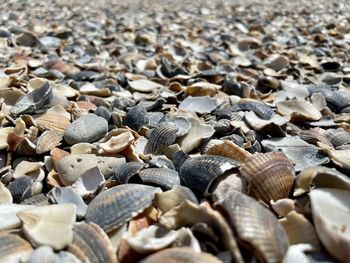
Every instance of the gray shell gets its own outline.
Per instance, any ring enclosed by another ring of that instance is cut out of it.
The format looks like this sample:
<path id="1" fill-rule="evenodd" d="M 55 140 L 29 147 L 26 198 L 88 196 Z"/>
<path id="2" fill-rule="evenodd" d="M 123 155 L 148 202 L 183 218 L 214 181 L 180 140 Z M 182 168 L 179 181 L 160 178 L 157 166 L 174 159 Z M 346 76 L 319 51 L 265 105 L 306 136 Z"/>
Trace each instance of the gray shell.
<path id="1" fill-rule="evenodd" d="M 118 183 L 123 184 L 127 184 L 131 177 L 140 172 L 146 165 L 144 163 L 136 162 L 127 162 L 117 167 L 114 173 L 114 178 Z"/>
<path id="2" fill-rule="evenodd" d="M 129 110 L 129 111 L 126 115 L 125 120 L 125 124 L 132 129 L 138 132 L 143 126 L 148 124 L 149 122 L 148 115 L 146 109 L 141 105 L 137 105 Z"/>
<path id="3" fill-rule="evenodd" d="M 177 171 L 172 170 L 167 168 L 150 168 L 142 170 L 139 174 L 139 178 L 140 177 L 143 183 L 155 185 L 162 187 L 166 189 L 170 189 L 174 187 L 175 186 L 180 185 L 180 178 Z"/>

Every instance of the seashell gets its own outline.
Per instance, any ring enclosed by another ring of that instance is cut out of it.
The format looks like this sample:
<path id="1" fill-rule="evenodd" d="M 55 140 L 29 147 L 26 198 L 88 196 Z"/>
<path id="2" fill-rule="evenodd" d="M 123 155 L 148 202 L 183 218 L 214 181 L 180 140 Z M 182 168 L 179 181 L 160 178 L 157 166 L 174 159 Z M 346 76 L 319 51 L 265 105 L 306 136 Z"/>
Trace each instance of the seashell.
<path id="1" fill-rule="evenodd" d="M 2 182 L 0 182 L 0 204 L 11 204 L 13 202 L 13 198 L 10 191 L 6 188 Z"/>
<path id="2" fill-rule="evenodd" d="M 4 101 L 5 104 L 11 106 L 13 106 L 20 97 L 24 95 L 24 93 L 19 89 L 13 88 L 9 88 L 1 87 L 0 90 L 0 96 Z M 2 78 L 1 81 L 2 82 Z M 2 83 L 0 84 L 2 85 Z"/>
<path id="3" fill-rule="evenodd" d="M 255 256 L 260 262 L 281 262 L 288 248 L 288 240 L 283 228 L 273 214 L 266 208 L 253 199 L 246 195 L 239 192 L 235 192 L 228 196 L 221 202 L 217 203 L 215 206 L 226 215 L 230 224 L 238 235 L 240 241 L 250 247 Z"/>
<path id="4" fill-rule="evenodd" d="M 18 178 L 13 181 L 8 185 L 8 189 L 10 192 L 13 198 L 14 202 L 20 202 L 29 197 L 33 196 L 35 192 L 37 192 L 35 188 L 38 187 L 36 182 L 34 178 L 29 176 L 25 176 Z M 40 189 L 39 193 L 42 190 Z"/>
<path id="5" fill-rule="evenodd" d="M 286 198 L 285 198 L 275 201 L 271 200 L 270 203 L 271 207 L 275 213 L 276 213 L 281 217 L 286 217 L 288 213 L 294 210 L 294 200 Z"/>
<path id="6" fill-rule="evenodd" d="M 244 192 L 246 191 L 246 184 L 244 180 L 237 175 L 239 174 L 232 174 L 216 183 L 215 185 L 210 188 L 214 189 L 212 191 L 212 195 L 211 197 L 214 202 L 217 202 L 224 199 L 228 195 L 232 192 L 237 192 L 235 191 Z"/>
<path id="7" fill-rule="evenodd" d="M 114 177 L 113 178 L 117 180 L 117 182 L 121 184 L 125 184 L 129 182 L 130 178 L 140 172 L 145 166 L 145 164 L 144 163 L 136 162 L 127 162 L 117 167 L 114 173 Z"/>
<path id="8" fill-rule="evenodd" d="M 55 187 L 47 194 L 51 201 L 56 204 L 75 204 L 77 208 L 76 210 L 77 216 L 82 218 L 85 217 L 87 206 L 84 202 L 80 195 L 77 194 L 72 188 L 73 187 Z"/>
<path id="9" fill-rule="evenodd" d="M 220 176 L 223 176 L 228 173 L 233 169 L 238 168 L 238 163 L 230 159 L 224 157 L 218 156 L 211 156 L 201 156 L 188 159 L 184 162 L 180 168 L 179 174 L 181 179 L 183 180 L 187 187 L 189 187 L 197 196 L 201 196 L 208 193 L 210 186 L 215 179 Z"/>
<path id="10" fill-rule="evenodd" d="M 288 250 L 283 260 L 283 263 L 292 263 L 296 262 L 303 263 L 309 263 L 311 259 L 310 258 L 310 253 L 318 251 L 318 249 L 313 247 L 309 244 L 299 244 L 295 245 L 291 245 Z M 329 258 L 329 262 L 333 260 Z"/>
<path id="11" fill-rule="evenodd" d="M 149 169 L 144 169 L 138 173 L 140 178 L 143 183 L 148 184 L 159 186 L 165 189 L 170 189 L 176 186 L 180 185 L 180 179 L 179 175 L 177 171 L 166 168 L 147 168 Z"/>
<path id="12" fill-rule="evenodd" d="M 63 133 L 59 132 L 55 130 L 49 130 L 44 132 L 43 132 L 37 140 L 36 145 L 36 152 L 37 154 L 41 154 L 43 153 L 48 152 L 54 148 L 59 145 L 63 137 Z"/>
<path id="13" fill-rule="evenodd" d="M 316 231 L 322 243 L 330 254 L 339 261 L 342 261 L 347 258 L 348 252 L 350 248 L 349 235 L 349 231 L 350 227 L 349 222 L 350 208 L 349 204 L 350 198 L 350 191 L 330 188 L 318 188 L 320 189 L 315 189 L 310 192 L 312 215 Z"/>
<path id="14" fill-rule="evenodd" d="M 210 254 L 203 252 L 198 253 L 189 248 L 169 248 L 160 251 L 149 256 L 145 259 L 139 262 L 144 263 L 159 263 L 163 262 L 194 263 L 199 263 L 203 262 L 210 263 L 217 263 L 222 262 Z"/>
<path id="15" fill-rule="evenodd" d="M 117 129 L 110 132 L 111 136 L 107 135 L 103 140 L 103 142 L 99 144 L 99 146 L 104 153 L 118 153 L 122 151 L 132 144 L 133 140 L 134 142 L 134 137 L 130 131 L 126 129 Z"/>
<path id="16" fill-rule="evenodd" d="M 76 192 L 83 197 L 86 197 L 95 193 L 105 181 L 105 179 L 99 168 L 96 166 L 87 170 L 81 174 L 78 178 L 72 185 L 72 186 L 75 191 Z"/>
<path id="17" fill-rule="evenodd" d="M 341 70 L 341 65 L 337 62 L 333 61 L 330 61 L 322 63 L 319 65 L 323 68 L 322 69 L 328 72 L 336 72 L 340 70 Z"/>
<path id="18" fill-rule="evenodd" d="M 151 205 L 155 193 L 160 191 L 160 189 L 155 187 L 136 184 L 127 184 L 123 185 L 119 185 L 109 189 L 101 193 L 94 198 L 89 205 L 87 210 L 86 219 L 87 222 L 93 222 L 99 225 L 107 233 L 118 228 L 127 221 L 142 212 L 143 210 Z"/>
<path id="19" fill-rule="evenodd" d="M 293 164 L 283 153 L 277 152 L 272 152 L 264 154 L 257 153 L 248 158 L 245 163 L 242 164 L 239 170 L 240 174 L 247 182 L 247 194 L 258 200 L 263 200 L 266 204 L 270 204 L 270 200 L 277 200 L 288 196 L 292 188 L 295 174 Z"/>
<path id="20" fill-rule="evenodd" d="M 149 80 L 143 79 L 138 79 L 140 80 L 129 81 L 128 83 L 132 90 L 133 89 L 135 91 L 147 93 L 152 92 L 158 89 L 163 87 L 163 86 L 155 82 Z"/>
<path id="21" fill-rule="evenodd" d="M 318 145 L 322 150 L 322 151 L 326 152 L 328 156 L 332 161 L 335 164 L 341 168 L 347 171 L 349 171 L 350 169 L 350 150 L 347 149 L 343 150 L 335 150 L 329 146 L 326 145 L 321 143 L 318 143 Z"/>
<path id="22" fill-rule="evenodd" d="M 76 223 L 73 229 L 74 233 L 73 238 L 73 242 L 69 245 L 67 250 L 73 254 L 81 260 L 81 262 L 116 262 L 116 256 L 114 250 L 110 241 L 108 237 L 104 231 L 97 225 L 93 223 Z"/>
<path id="23" fill-rule="evenodd" d="M 169 158 L 164 155 L 150 155 L 150 159 L 149 160 L 145 160 L 147 164 L 151 165 L 152 166 L 160 168 L 167 168 L 172 170 L 176 170 L 176 169 L 173 163 Z"/>
<path id="24" fill-rule="evenodd" d="M 189 111 L 195 112 L 201 114 L 210 113 L 217 108 L 218 104 L 218 102 L 214 99 L 208 96 L 200 96 L 196 97 L 188 96 L 179 104 L 179 109 Z"/>
<path id="25" fill-rule="evenodd" d="M 273 111 L 270 107 L 263 103 L 255 101 L 244 101 L 244 100 L 241 102 L 239 102 L 238 106 L 240 110 L 247 111 L 252 111 L 258 115 L 261 118 L 266 120 L 270 120 L 273 116 L 274 115 Z M 235 106 L 228 108 L 231 109 L 229 110 L 234 109 Z"/>
<path id="26" fill-rule="evenodd" d="M 287 58 L 284 56 L 276 55 L 278 56 L 272 55 L 271 57 L 267 58 L 267 60 L 265 62 L 265 66 L 274 70 L 277 72 L 281 70 L 287 66 L 288 66 L 289 62 Z"/>
<path id="27" fill-rule="evenodd" d="M 159 124 L 158 124 L 156 128 L 153 129 L 149 137 L 149 141 L 151 152 L 155 152 L 160 145 L 168 146 L 174 143 L 176 139 L 178 130 L 176 126 L 173 123 L 169 122 L 163 122 Z"/>
<path id="28" fill-rule="evenodd" d="M 320 120 L 322 116 L 318 109 L 309 102 L 303 99 L 293 99 L 295 100 L 290 100 L 276 103 L 278 113 L 282 115 L 290 115 L 291 117 L 291 121 L 294 122 L 315 121 Z"/>
<path id="29" fill-rule="evenodd" d="M 154 201 L 156 206 L 164 213 L 169 210 L 176 206 L 181 204 L 183 201 L 188 200 L 194 203 L 198 203 L 198 201 L 196 197 L 192 191 L 188 188 L 180 185 L 176 185 L 178 186 L 175 186 L 171 189 L 167 191 L 158 193 L 155 194 L 155 199 Z"/>
<path id="30" fill-rule="evenodd" d="M 27 205 L 9 204 L 0 204 L 0 230 L 13 229 L 19 227 L 21 224 L 21 222 L 17 215 L 18 212 L 31 208 L 32 206 Z"/>
<path id="31" fill-rule="evenodd" d="M 231 229 L 227 222 L 224 218 L 218 211 L 214 210 L 209 206 L 200 206 L 187 200 L 186 200 L 179 205 L 168 211 L 159 218 L 159 223 L 169 229 L 177 229 L 184 226 L 188 227 L 199 223 L 208 228 L 214 235 L 218 237 L 218 242 L 220 242 L 220 246 L 222 246 L 229 251 L 233 258 L 235 262 L 243 263 L 242 255 L 239 250 Z"/>
<path id="32" fill-rule="evenodd" d="M 332 144 L 325 136 L 325 135 L 314 129 L 310 129 L 312 130 L 304 130 L 300 131 L 300 138 L 308 143 L 311 143 L 317 145 L 318 140 L 319 141 L 326 144 L 330 146 L 332 146 Z"/>
<path id="33" fill-rule="evenodd" d="M 57 172 L 58 168 L 58 166 L 59 160 L 68 155 L 69 155 L 69 153 L 65 151 L 58 148 L 53 148 L 50 152 L 50 153 L 54 167 L 54 168 Z"/>
<path id="34" fill-rule="evenodd" d="M 147 115 L 148 120 L 148 124 L 146 126 L 149 128 L 155 128 L 159 122 L 164 116 L 165 115 L 161 112 L 148 112 Z"/>
<path id="35" fill-rule="evenodd" d="M 28 175 L 38 170 L 44 166 L 44 163 L 42 162 L 37 162 L 21 161 L 15 168 L 15 170 L 13 176 L 16 179 L 23 176 Z"/>
<path id="36" fill-rule="evenodd" d="M 148 115 L 146 110 L 143 106 L 139 104 L 140 105 L 135 106 L 128 111 L 125 117 L 125 124 L 132 129 L 138 132 L 139 132 L 141 128 L 149 123 L 149 120 Z"/>
<path id="37" fill-rule="evenodd" d="M 26 199 L 19 204 L 23 205 L 27 205 L 40 206 L 48 205 L 50 204 L 49 199 L 45 194 L 41 193 L 36 195 L 35 195 Z"/>
<path id="38" fill-rule="evenodd" d="M 164 227 L 160 225 L 152 225 L 143 229 L 136 233 L 136 235 L 127 239 L 128 244 L 130 245 L 132 249 L 140 253 L 148 253 L 160 250 L 169 246 L 175 241 L 178 235 L 176 230 L 169 230 Z"/>
<path id="39" fill-rule="evenodd" d="M 186 90 L 186 95 L 195 97 L 198 96 L 208 96 L 213 97 L 221 87 L 220 85 L 210 83 L 206 82 L 197 82 L 187 87 Z"/>
<path id="40" fill-rule="evenodd" d="M 75 263 L 79 263 L 80 261 L 79 259 L 72 254 L 68 252 L 64 251 L 60 251 L 59 253 L 55 254 L 52 248 L 48 246 L 41 246 L 34 250 L 34 251 L 31 255 L 27 262 L 27 263 L 48 262 L 58 262 Z"/>
<path id="41" fill-rule="evenodd" d="M 226 157 L 239 162 L 243 162 L 247 160 L 251 154 L 240 147 L 231 141 L 227 140 L 223 140 L 220 144 L 217 144 L 212 146 L 207 150 L 206 154 L 209 155 L 214 155 Z"/>
<path id="42" fill-rule="evenodd" d="M 266 151 L 282 151 L 290 160 L 294 161 L 295 165 L 294 169 L 298 172 L 308 167 L 316 166 L 317 165 L 326 163 L 330 160 L 328 158 L 320 153 L 318 148 L 313 145 L 307 143 L 296 136 L 287 137 L 267 139 L 262 141 L 261 143 L 265 150 Z"/>
<path id="43" fill-rule="evenodd" d="M 178 137 L 183 136 L 187 134 L 191 128 L 191 122 L 186 119 L 185 117 L 181 116 L 173 116 L 165 115 L 163 119 L 164 120 L 167 122 L 170 122 L 174 124 L 178 130 L 176 134 L 177 136 Z M 162 120 L 161 121 L 162 123 Z"/>
<path id="44" fill-rule="evenodd" d="M 325 134 L 325 137 L 331 142 L 334 147 L 337 147 L 345 144 L 349 144 L 350 142 L 350 133 L 341 128 L 337 128 L 339 129 L 328 129 Z"/>
<path id="45" fill-rule="evenodd" d="M 270 90 L 275 90 L 279 88 L 280 87 L 280 83 L 279 80 L 273 77 L 267 76 L 261 76 L 263 77 L 259 77 L 256 84 L 256 88 L 261 91 L 264 92 L 266 92 Z"/>
<path id="46" fill-rule="evenodd" d="M 53 96 L 52 92 L 52 88 L 49 82 L 47 82 L 44 84 L 39 88 L 33 91 L 26 94 L 17 101 L 15 105 L 11 108 L 11 112 L 15 115 L 19 115 L 25 113 L 37 113 L 42 110 L 43 110 L 43 108 L 50 104 L 51 101 Z"/>
<path id="47" fill-rule="evenodd" d="M 317 236 L 316 232 L 313 226 L 303 215 L 296 212 L 297 211 L 292 211 L 287 214 L 285 218 L 280 219 L 279 221 L 283 227 L 288 237 L 289 243 L 291 245 L 302 243 L 310 244 L 316 248 L 320 248 L 320 243 Z"/>
<path id="48" fill-rule="evenodd" d="M 14 128 L 12 127 L 7 127 L 3 128 L 0 128 L 0 150 L 6 149 L 9 146 L 8 141 L 9 143 L 8 136 L 8 135 L 14 132 Z M 16 137 L 18 137 L 17 135 Z M 17 146 L 17 143 L 16 144 Z"/>
<path id="49" fill-rule="evenodd" d="M 5 231 L 1 231 L 0 236 L 0 257 L 2 262 L 26 262 L 29 258 L 32 253 L 33 249 L 29 242 L 22 238 L 18 235 L 6 232 Z"/>
<path id="50" fill-rule="evenodd" d="M 204 139 L 205 140 L 211 138 L 212 136 L 215 132 L 214 128 L 210 125 L 204 124 L 204 122 L 198 119 L 197 119 L 191 117 L 186 119 L 191 123 L 191 128 L 187 134 L 183 137 L 177 141 L 182 150 L 187 153 L 190 152 L 200 145 Z"/>
<path id="51" fill-rule="evenodd" d="M 36 154 L 36 145 L 27 138 L 23 138 L 18 144 L 15 150 L 15 153 L 19 155 L 30 156 L 32 156 Z"/>
<path id="52" fill-rule="evenodd" d="M 263 131 L 270 134 L 280 134 L 279 129 L 280 131 L 280 127 L 288 123 L 290 119 L 290 116 L 283 116 L 283 117 L 278 114 L 274 114 L 270 120 L 265 120 L 257 116 L 254 112 L 250 111 L 249 112 L 245 112 L 244 117 L 245 120 L 254 130 L 259 131 Z"/>
<path id="53" fill-rule="evenodd" d="M 32 243 L 33 246 L 48 245 L 57 250 L 63 249 L 71 243 L 73 239 L 73 226 L 75 222 L 76 214 L 76 206 L 72 204 L 61 204 L 59 205 L 53 205 L 37 207 L 22 211 L 17 214 L 21 220 L 23 225 L 23 231 L 28 240 Z"/>
<path id="54" fill-rule="evenodd" d="M 35 119 L 35 122 L 38 128 L 42 131 L 51 130 L 55 130 L 58 132 L 64 133 L 66 129 L 70 124 L 70 120 L 65 117 L 61 115 L 53 114 L 45 114 Z"/>

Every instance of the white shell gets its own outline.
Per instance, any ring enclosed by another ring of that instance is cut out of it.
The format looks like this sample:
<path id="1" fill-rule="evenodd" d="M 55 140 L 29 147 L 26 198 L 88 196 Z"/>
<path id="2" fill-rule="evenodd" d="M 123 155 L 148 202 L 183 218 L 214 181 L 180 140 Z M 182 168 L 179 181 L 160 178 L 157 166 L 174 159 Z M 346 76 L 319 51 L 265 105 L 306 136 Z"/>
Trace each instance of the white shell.
<path id="1" fill-rule="evenodd" d="M 21 222 L 17 215 L 18 212 L 32 208 L 33 207 L 28 205 L 10 204 L 0 204 L 0 230 L 11 229 L 21 226 Z"/>

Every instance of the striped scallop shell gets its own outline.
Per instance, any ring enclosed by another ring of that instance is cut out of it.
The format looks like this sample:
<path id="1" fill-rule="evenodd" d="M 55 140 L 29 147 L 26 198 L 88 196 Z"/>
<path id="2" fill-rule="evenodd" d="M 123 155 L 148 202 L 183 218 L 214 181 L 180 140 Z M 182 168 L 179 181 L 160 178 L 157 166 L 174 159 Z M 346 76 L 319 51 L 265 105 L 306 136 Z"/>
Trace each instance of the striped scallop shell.
<path id="1" fill-rule="evenodd" d="M 45 114 L 36 119 L 35 120 L 36 125 L 39 129 L 43 131 L 48 130 L 56 130 L 56 131 L 64 133 L 68 125 L 70 125 L 70 120 L 65 117 L 61 115 L 53 114 Z"/>
<path id="2" fill-rule="evenodd" d="M 43 132 L 37 140 L 36 147 L 36 152 L 37 154 L 41 154 L 47 152 L 48 152 L 54 148 L 59 145 L 63 137 L 63 133 L 59 132 L 55 130 L 49 130 L 44 132 Z"/>
<path id="3" fill-rule="evenodd" d="M 258 200 L 261 200 L 268 204 L 273 200 L 275 201 L 282 198 L 288 197 L 293 185 L 295 172 L 294 169 L 293 164 L 283 153 L 277 152 L 270 152 L 265 154 L 259 153 L 255 154 L 248 158 L 240 168 L 240 173 L 246 180 L 248 184 L 247 187 L 247 194 Z"/>

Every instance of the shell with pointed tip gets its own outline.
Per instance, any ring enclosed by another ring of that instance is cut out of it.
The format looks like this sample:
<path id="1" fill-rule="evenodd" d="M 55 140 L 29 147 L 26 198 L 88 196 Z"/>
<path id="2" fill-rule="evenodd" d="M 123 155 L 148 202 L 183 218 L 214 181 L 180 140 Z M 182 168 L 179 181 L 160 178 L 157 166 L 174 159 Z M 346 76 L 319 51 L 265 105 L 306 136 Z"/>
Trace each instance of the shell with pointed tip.
<path id="1" fill-rule="evenodd" d="M 285 232 L 275 216 L 266 208 L 250 197 L 240 192 L 235 192 L 227 196 L 223 201 L 216 204 L 219 209 L 228 219 L 228 221 L 235 230 L 238 235 L 240 241 L 252 248 L 254 253 L 260 262 L 282 262 L 284 256 L 288 248 L 288 240 Z"/>
<path id="2" fill-rule="evenodd" d="M 258 200 L 262 200 L 267 204 L 269 204 L 271 199 L 275 201 L 288 196 L 292 188 L 295 174 L 293 164 L 283 153 L 277 152 L 264 153 L 266 154 L 258 153 L 253 155 L 246 160 L 239 170 L 241 175 L 247 182 L 247 194 Z"/>
<path id="3" fill-rule="evenodd" d="M 232 160 L 225 157 L 217 156 L 211 155 L 213 156 L 207 155 L 209 156 L 202 156 L 191 158 L 185 161 L 181 167 L 179 173 L 181 178 L 184 182 L 197 196 L 201 196 L 207 193 L 212 182 L 218 177 L 223 175 L 233 169 L 238 167 L 238 162 Z"/>
<path id="4" fill-rule="evenodd" d="M 32 253 L 33 249 L 30 243 L 28 242 L 24 239 L 17 235 L 8 233 L 6 232 L 1 232 L 0 235 L 0 256 L 1 262 L 26 262 Z"/>
<path id="5" fill-rule="evenodd" d="M 73 237 L 73 242 L 69 245 L 67 250 L 73 254 L 81 260 L 81 262 L 87 262 L 96 263 L 101 262 L 112 263 L 116 262 L 116 255 L 113 248 L 111 243 L 106 233 L 97 225 L 93 223 L 75 223 L 73 230 L 74 234 Z"/>
<path id="6" fill-rule="evenodd" d="M 119 185 L 109 189 L 101 193 L 95 198 L 91 202 L 88 207 L 86 217 L 86 222 L 93 222 L 99 225 L 107 233 L 119 227 L 130 219 L 134 217 L 151 205 L 154 198 L 155 193 L 160 191 L 160 188 L 145 185 L 135 184 L 126 184 L 122 185 Z"/>

